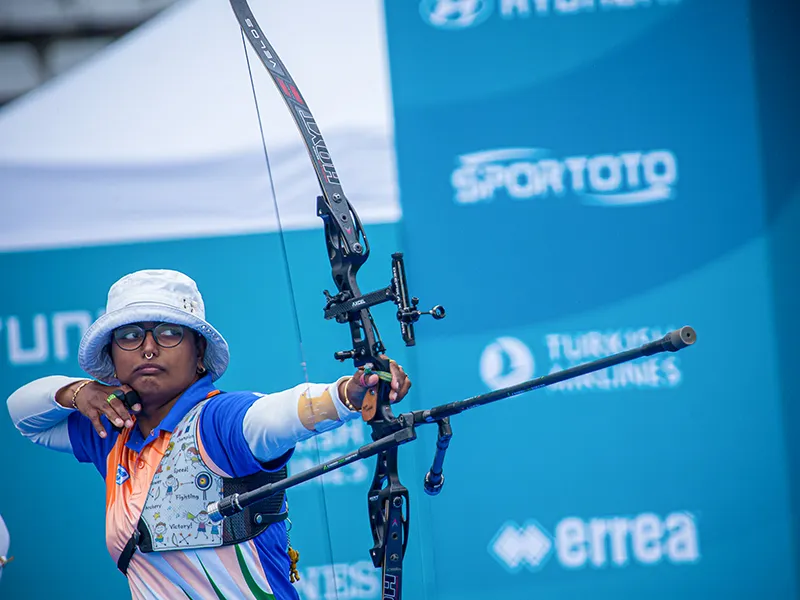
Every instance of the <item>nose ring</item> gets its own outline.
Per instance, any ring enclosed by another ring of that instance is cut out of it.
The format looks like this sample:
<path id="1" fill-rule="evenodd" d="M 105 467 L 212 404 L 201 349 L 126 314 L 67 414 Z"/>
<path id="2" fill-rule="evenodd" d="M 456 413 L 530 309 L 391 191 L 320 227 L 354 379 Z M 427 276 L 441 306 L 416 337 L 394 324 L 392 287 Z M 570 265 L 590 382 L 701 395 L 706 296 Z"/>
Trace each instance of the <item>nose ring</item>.
<path id="1" fill-rule="evenodd" d="M 154 353 L 145 353 L 144 357 L 148 360 L 152 359 L 154 355 L 152 354 Z"/>

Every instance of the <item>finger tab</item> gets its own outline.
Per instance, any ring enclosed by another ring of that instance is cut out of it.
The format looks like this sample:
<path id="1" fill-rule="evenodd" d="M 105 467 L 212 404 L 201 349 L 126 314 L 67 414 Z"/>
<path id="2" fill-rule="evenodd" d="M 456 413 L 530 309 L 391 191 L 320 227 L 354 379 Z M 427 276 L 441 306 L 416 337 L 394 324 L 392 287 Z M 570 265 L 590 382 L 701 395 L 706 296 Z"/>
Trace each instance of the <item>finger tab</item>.
<path id="1" fill-rule="evenodd" d="M 375 416 L 377 411 L 377 401 L 375 395 L 367 395 L 364 399 L 362 406 L 361 412 L 363 420 L 367 422 L 371 421 Z"/>

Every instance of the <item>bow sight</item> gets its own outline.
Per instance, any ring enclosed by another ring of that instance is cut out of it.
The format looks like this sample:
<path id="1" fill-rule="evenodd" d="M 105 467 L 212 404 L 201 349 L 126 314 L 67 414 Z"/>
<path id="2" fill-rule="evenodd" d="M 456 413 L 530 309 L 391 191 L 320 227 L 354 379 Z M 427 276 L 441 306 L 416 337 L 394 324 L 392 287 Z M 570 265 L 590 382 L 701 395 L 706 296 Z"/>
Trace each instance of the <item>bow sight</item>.
<path id="1" fill-rule="evenodd" d="M 403 253 L 393 253 L 392 258 L 392 279 L 389 286 L 352 299 L 350 291 L 344 290 L 332 296 L 327 289 L 323 291 L 327 301 L 324 310 L 324 318 L 329 319 L 333 318 L 341 324 L 350 321 L 355 313 L 379 304 L 390 301 L 398 306 L 396 317 L 400 325 L 402 338 L 407 346 L 414 346 L 416 341 L 413 324 L 423 315 L 431 315 L 435 320 L 443 319 L 446 315 L 445 308 L 438 304 L 428 311 L 418 311 L 419 298 L 415 297 L 409 298 L 403 257 Z M 362 355 L 362 350 L 352 350 L 334 352 L 334 358 L 340 361 L 357 358 Z M 379 337 L 372 351 L 377 354 L 386 351 Z"/>

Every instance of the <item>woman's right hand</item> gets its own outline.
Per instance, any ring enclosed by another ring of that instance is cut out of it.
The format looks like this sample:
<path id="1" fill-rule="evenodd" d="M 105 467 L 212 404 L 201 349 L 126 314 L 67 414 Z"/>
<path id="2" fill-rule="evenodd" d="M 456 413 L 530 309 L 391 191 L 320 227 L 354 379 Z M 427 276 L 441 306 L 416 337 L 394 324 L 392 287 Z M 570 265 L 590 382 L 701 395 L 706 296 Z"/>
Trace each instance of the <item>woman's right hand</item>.
<path id="1" fill-rule="evenodd" d="M 96 381 L 79 380 L 57 391 L 56 401 L 61 405 L 67 408 L 73 408 L 73 396 L 77 388 L 85 383 L 80 389 L 75 397 L 75 406 L 80 413 L 89 418 L 100 437 L 105 438 L 108 434 L 100 419 L 102 415 L 106 416 L 114 426 L 130 428 L 134 425 L 130 415 L 140 411 L 142 406 L 138 403 L 133 405 L 130 411 L 121 400 L 116 396 L 109 398 L 115 391 L 120 390 L 125 394 L 134 390 L 129 386 L 125 385 L 115 386 L 108 386 Z"/>

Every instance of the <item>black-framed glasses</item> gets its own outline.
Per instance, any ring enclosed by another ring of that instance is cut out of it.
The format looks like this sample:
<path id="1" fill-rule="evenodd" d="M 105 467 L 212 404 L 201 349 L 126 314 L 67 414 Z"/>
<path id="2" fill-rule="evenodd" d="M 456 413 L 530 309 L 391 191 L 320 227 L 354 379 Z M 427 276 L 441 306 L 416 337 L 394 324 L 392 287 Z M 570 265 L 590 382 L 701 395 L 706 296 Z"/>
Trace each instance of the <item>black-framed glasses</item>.
<path id="1" fill-rule="evenodd" d="M 180 325 L 165 323 L 160 323 L 151 328 L 145 328 L 135 324 L 125 325 L 114 330 L 113 334 L 113 338 L 118 347 L 126 351 L 135 351 L 143 345 L 147 332 L 152 332 L 155 342 L 160 346 L 164 348 L 171 348 L 180 344 L 184 336 L 184 327 Z"/>

